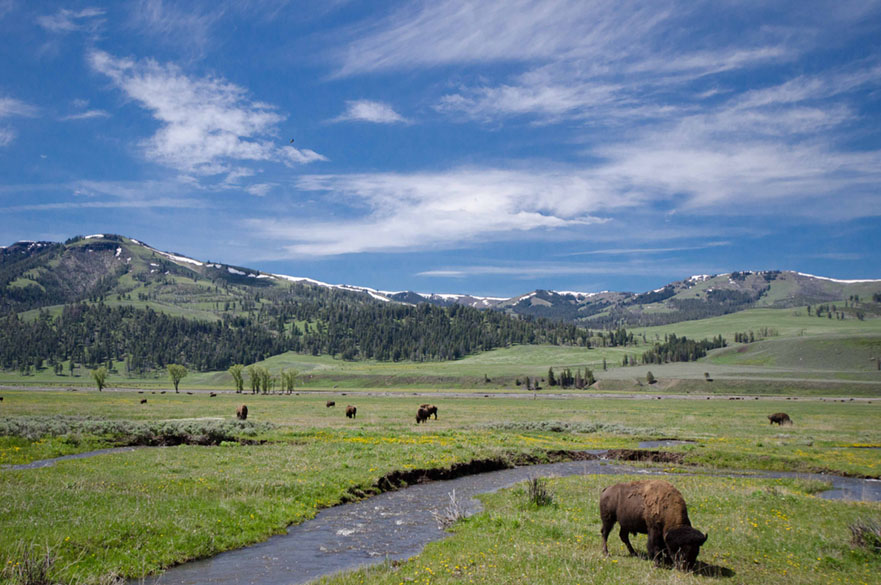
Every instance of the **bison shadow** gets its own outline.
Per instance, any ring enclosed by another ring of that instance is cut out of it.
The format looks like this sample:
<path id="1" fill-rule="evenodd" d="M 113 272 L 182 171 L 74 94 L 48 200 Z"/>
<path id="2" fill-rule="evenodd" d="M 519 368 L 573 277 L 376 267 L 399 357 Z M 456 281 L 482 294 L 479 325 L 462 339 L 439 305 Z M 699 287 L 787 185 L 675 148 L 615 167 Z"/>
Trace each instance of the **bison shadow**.
<path id="1" fill-rule="evenodd" d="M 696 560 L 695 565 L 692 571 L 685 571 L 702 577 L 721 578 L 730 578 L 735 576 L 736 572 L 729 568 L 710 564 L 700 560 Z M 669 570 L 677 570 L 675 564 L 668 560 L 663 560 L 657 568 L 661 568 Z M 636 557 L 643 560 L 652 560 L 646 551 L 636 550 Z"/>

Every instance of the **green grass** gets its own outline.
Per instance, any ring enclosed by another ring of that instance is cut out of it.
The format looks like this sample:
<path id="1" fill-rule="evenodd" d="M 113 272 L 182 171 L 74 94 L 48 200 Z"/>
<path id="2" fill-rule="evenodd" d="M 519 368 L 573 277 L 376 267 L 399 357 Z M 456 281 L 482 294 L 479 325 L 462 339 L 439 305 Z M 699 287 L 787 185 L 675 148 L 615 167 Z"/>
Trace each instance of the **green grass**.
<path id="1" fill-rule="evenodd" d="M 284 396 L 155 394 L 128 392 L 4 390 L 1 416 L 14 418 L 76 414 L 109 421 L 152 421 L 217 418 L 232 421 L 237 404 L 249 405 L 249 421 L 274 425 L 254 438 L 270 441 L 262 445 L 178 446 L 61 462 L 44 470 L 0 471 L 0 563 L 17 562 L 14 551 L 33 542 L 48 547 L 58 556 L 56 579 L 92 583 L 114 573 L 134 578 L 167 565 L 259 541 L 345 498 L 351 488 L 367 491 L 383 474 L 395 470 L 448 466 L 457 462 L 512 453 L 540 453 L 556 449 L 634 448 L 641 439 L 675 437 L 697 441 L 669 449 L 686 453 L 686 462 L 718 467 L 802 470 L 822 468 L 862 475 L 881 475 L 878 451 L 864 447 L 881 445 L 881 404 L 807 401 L 643 400 L 573 398 L 536 400 L 496 397 L 369 396 L 358 392 Z M 109 437 L 70 434 L 33 440 L 0 436 L 0 463 L 16 463 L 113 444 Z M 506 519 L 500 526 L 516 539 L 513 546 L 538 564 L 525 573 L 543 583 L 538 561 L 549 544 L 537 546 L 526 533 L 511 531 Z M 599 547 L 583 539 L 588 532 L 595 538 L 595 513 L 586 512 L 582 520 L 580 552 L 590 558 Z M 427 400 L 439 405 L 439 420 L 415 426 L 415 406 Z M 727 520 L 708 520 L 698 514 L 692 519 L 711 530 L 712 551 L 726 551 L 719 525 Z M 765 415 L 783 409 L 796 421 L 792 427 L 770 427 Z M 657 576 L 646 562 L 618 557 L 635 572 Z M 849 519 L 849 504 L 829 509 L 830 523 Z M 474 538 L 491 533 L 475 518 L 455 530 L 476 530 Z M 513 574 L 491 572 L 471 575 L 503 583 Z M 555 495 L 562 507 L 528 513 L 559 515 L 571 499 Z M 347 402 L 358 406 L 358 419 L 345 419 L 342 408 Z M 369 582 L 385 582 L 381 572 L 368 575 Z M 774 539 L 766 533 L 760 545 L 769 547 Z M 336 399 L 337 408 L 325 408 L 327 397 Z M 490 560 L 498 549 L 480 549 Z M 772 563 L 786 562 L 778 554 Z M 575 490 L 593 494 L 595 488 Z"/>
<path id="2" fill-rule="evenodd" d="M 678 477 L 673 481 L 687 501 L 692 522 L 699 529 L 708 533 L 708 542 L 702 547 L 698 575 L 665 568 L 654 568 L 648 559 L 628 556 L 614 529 L 609 539 L 610 557 L 602 556 L 598 499 L 601 488 L 614 483 L 642 478 L 631 476 L 590 476 L 549 480 L 556 505 L 538 507 L 528 504 L 525 484 L 481 497 L 486 510 L 455 525 L 448 539 L 428 545 L 422 554 L 401 564 L 386 564 L 322 580 L 324 585 L 398 585 L 405 583 L 561 584 L 706 583 L 709 579 L 748 584 L 876 583 L 881 567 L 881 555 L 850 545 L 849 525 L 864 516 L 878 517 L 881 511 L 879 504 L 828 502 L 811 496 L 807 487 L 796 481 Z M 637 551 L 646 554 L 645 536 L 630 537 Z"/>

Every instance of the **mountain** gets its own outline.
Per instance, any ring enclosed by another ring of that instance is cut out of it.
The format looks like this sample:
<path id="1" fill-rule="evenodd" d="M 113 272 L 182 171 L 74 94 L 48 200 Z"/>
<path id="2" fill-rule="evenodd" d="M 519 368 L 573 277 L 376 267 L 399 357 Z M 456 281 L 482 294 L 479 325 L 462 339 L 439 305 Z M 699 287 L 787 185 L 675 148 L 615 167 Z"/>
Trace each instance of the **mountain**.
<path id="1" fill-rule="evenodd" d="M 744 271 L 715 275 L 696 275 L 644 293 L 622 292 L 586 292 L 537 290 L 511 298 L 486 297 L 463 294 L 432 294 L 409 291 L 393 292 L 346 284 L 330 284 L 307 278 L 268 273 L 244 267 L 193 259 L 179 254 L 161 251 L 125 236 L 100 234 L 73 238 L 63 244 L 52 242 L 18 242 L 0 250 L 0 315 L 98 298 L 136 303 L 201 319 L 218 319 L 231 312 L 255 311 L 266 301 L 295 298 L 312 299 L 332 291 L 335 303 L 359 305 L 381 303 L 416 305 L 424 303 L 440 307 L 463 306 L 479 309 L 492 309 L 513 315 L 539 317 L 595 328 L 659 325 L 720 315 L 756 307 L 780 308 L 838 302 L 855 298 L 870 302 L 874 295 L 881 295 L 881 280 L 844 281 L 789 271 Z M 877 313 L 874 302 L 860 307 L 865 315 Z"/>
<path id="2" fill-rule="evenodd" d="M 472 353 L 515 344 L 558 344 L 588 346 L 590 332 L 561 322 L 537 318 L 517 318 L 500 311 L 482 311 L 456 303 L 439 306 L 393 301 L 390 294 L 352 285 L 331 285 L 310 279 L 273 274 L 215 262 L 206 262 L 159 250 L 124 236 L 100 234 L 73 238 L 62 244 L 50 242 L 18 242 L 0 251 L 0 367 L 27 371 L 46 362 L 57 370 L 64 363 L 113 368 L 124 362 L 126 372 L 159 369 L 170 363 L 182 363 L 202 371 L 224 369 L 236 363 L 252 363 L 287 351 L 339 357 L 346 360 L 373 359 L 382 361 L 455 359 Z"/>

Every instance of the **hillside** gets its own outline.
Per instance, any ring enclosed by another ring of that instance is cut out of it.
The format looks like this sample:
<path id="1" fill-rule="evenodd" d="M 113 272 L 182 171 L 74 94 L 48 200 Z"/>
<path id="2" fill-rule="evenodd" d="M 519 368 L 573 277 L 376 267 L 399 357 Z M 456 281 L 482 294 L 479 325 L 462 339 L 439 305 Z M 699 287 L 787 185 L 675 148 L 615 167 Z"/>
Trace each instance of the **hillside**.
<path id="1" fill-rule="evenodd" d="M 587 346 L 591 333 L 573 326 L 547 320 L 515 318 L 498 311 L 483 311 L 460 305 L 445 307 L 396 303 L 369 289 L 327 285 L 312 280 L 269 274 L 244 268 L 196 260 L 157 250 L 133 239 L 113 235 L 95 235 L 58 244 L 45 242 L 19 243 L 4 249 L 0 258 L 0 306 L 4 315 L 0 335 L 0 367 L 25 371 L 46 363 L 55 370 L 77 363 L 92 367 L 123 363 L 126 371 L 141 372 L 179 362 L 201 371 L 224 369 L 235 363 L 251 363 L 288 351 L 316 356 L 327 355 L 347 360 L 415 361 L 456 359 L 477 352 L 510 345 L 542 343 Z"/>

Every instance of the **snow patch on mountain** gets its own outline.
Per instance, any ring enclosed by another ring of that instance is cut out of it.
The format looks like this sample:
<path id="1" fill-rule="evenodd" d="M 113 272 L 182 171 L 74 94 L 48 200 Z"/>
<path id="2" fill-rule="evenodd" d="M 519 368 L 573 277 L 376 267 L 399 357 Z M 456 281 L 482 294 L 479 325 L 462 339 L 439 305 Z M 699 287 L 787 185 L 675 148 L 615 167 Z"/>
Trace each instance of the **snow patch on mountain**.
<path id="1" fill-rule="evenodd" d="M 856 279 L 846 280 L 808 274 L 807 273 L 795 272 L 800 276 L 818 279 L 828 281 L 845 284 L 868 283 L 881 282 L 881 279 Z"/>

